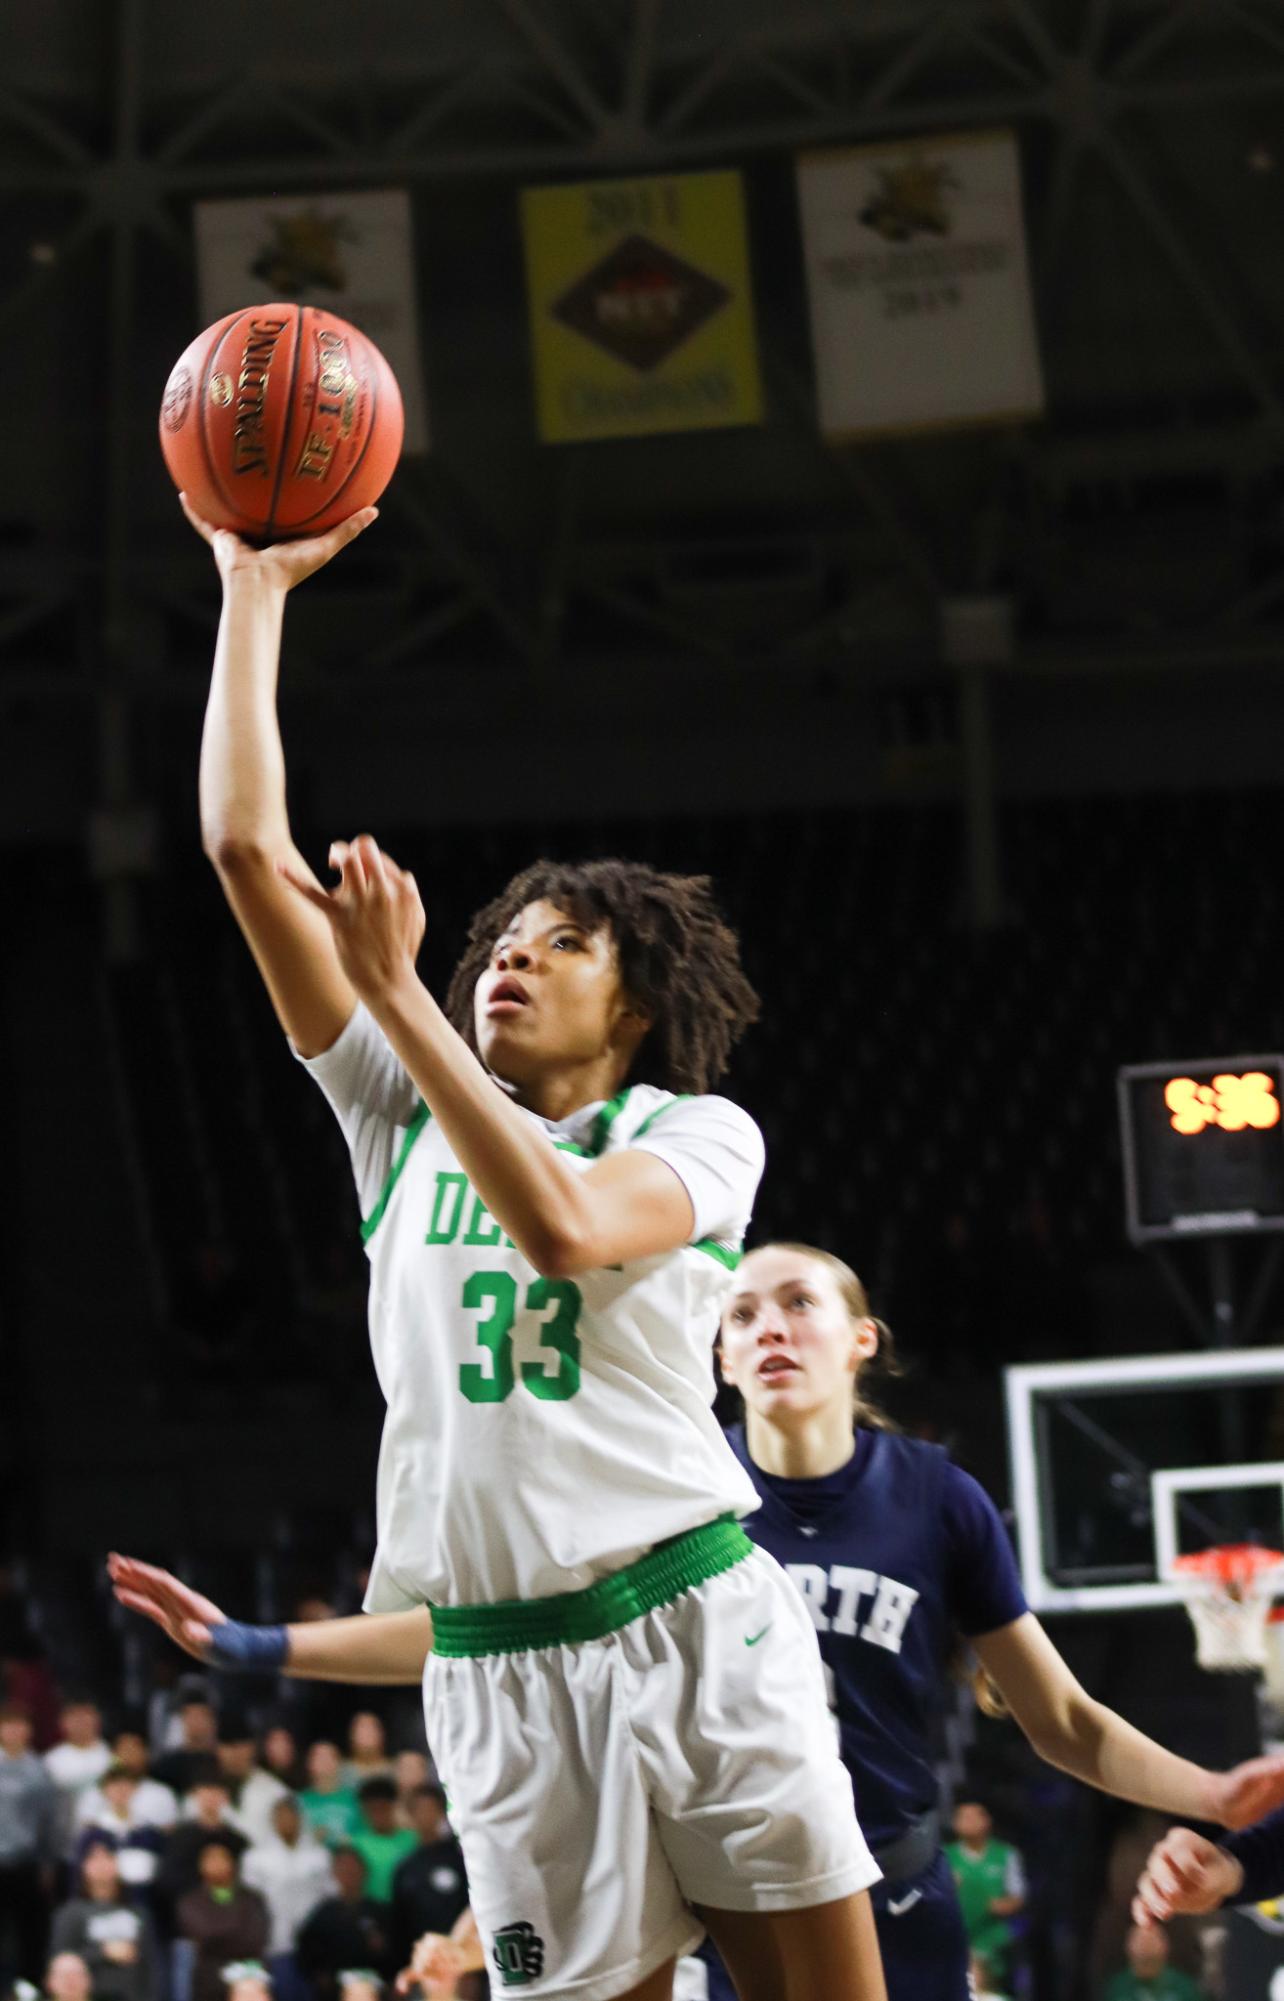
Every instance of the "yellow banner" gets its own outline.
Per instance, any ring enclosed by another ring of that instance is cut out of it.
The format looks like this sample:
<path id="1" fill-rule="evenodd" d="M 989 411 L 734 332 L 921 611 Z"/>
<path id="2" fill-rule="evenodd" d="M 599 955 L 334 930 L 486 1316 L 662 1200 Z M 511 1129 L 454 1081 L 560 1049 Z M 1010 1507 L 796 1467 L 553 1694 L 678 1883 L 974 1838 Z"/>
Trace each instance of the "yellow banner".
<path id="1" fill-rule="evenodd" d="M 522 216 L 533 340 L 539 436 L 548 443 L 747 425 L 762 421 L 762 401 L 750 285 L 741 176 L 734 170 L 526 189 L 522 195 Z"/>

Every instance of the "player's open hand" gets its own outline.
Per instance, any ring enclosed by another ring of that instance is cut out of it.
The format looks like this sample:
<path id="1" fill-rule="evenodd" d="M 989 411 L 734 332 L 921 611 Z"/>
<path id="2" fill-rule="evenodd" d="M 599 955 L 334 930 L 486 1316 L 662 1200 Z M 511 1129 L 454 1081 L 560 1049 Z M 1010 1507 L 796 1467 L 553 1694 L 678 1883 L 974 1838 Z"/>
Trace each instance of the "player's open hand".
<path id="1" fill-rule="evenodd" d="M 113 1552 L 108 1559 L 108 1572 L 116 1599 L 124 1606 L 152 1620 L 183 1650 L 199 1660 L 208 1661 L 212 1628 L 225 1623 L 226 1615 L 215 1605 L 165 1570 Z"/>
<path id="2" fill-rule="evenodd" d="M 1217 1777 L 1211 1798 L 1209 1817 L 1234 1830 L 1249 1826 L 1284 1804 L 1284 1756 L 1276 1755 L 1250 1760 Z"/>
<path id="3" fill-rule="evenodd" d="M 1243 1867 L 1221 1848 L 1188 1828 L 1172 1828 L 1153 1848 L 1137 1886 L 1132 1905 L 1133 1922 L 1142 1926 L 1158 1924 L 1177 1914 L 1202 1914 L 1216 1909 L 1243 1886 Z"/>
<path id="4" fill-rule="evenodd" d="M 374 522 L 379 512 L 374 505 L 358 511 L 324 534 L 270 544 L 261 550 L 231 531 L 214 527 L 195 511 L 184 492 L 179 495 L 180 503 L 191 526 L 209 543 L 225 588 L 234 576 L 258 575 L 285 592 L 315 573 Z"/>
<path id="5" fill-rule="evenodd" d="M 413 875 L 399 867 L 369 835 L 360 835 L 352 843 L 336 842 L 330 848 L 329 863 L 341 875 L 337 888 L 327 892 L 283 862 L 276 864 L 281 876 L 329 920 L 343 971 L 357 994 L 372 1004 L 412 973 L 425 931 L 425 913 Z"/>

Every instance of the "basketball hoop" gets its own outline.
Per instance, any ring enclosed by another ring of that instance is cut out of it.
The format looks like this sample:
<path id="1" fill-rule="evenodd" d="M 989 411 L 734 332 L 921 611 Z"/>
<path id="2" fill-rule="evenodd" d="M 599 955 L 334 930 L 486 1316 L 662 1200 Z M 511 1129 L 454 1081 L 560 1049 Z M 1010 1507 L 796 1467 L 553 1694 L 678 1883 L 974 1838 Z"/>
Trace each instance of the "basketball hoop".
<path id="1" fill-rule="evenodd" d="M 1215 1672 L 1259 1671 L 1266 1666 L 1268 1650 L 1267 1629 L 1273 1598 L 1284 1591 L 1284 1552 L 1247 1544 L 1215 1546 L 1171 1560 L 1173 1580 L 1180 1589 L 1195 1631 L 1197 1663 L 1202 1669 Z"/>

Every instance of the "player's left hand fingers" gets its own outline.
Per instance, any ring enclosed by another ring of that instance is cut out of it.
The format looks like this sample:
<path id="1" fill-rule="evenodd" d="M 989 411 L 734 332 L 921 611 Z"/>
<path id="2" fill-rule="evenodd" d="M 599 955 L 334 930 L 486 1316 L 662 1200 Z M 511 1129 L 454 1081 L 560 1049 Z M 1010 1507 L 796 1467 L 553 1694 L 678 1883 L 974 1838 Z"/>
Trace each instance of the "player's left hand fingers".
<path id="1" fill-rule="evenodd" d="M 1132 1922 L 1143 1929 L 1158 1927 L 1171 1914 L 1161 1899 L 1156 1898 L 1143 1879 L 1134 1896 L 1131 1906 Z"/>
<path id="2" fill-rule="evenodd" d="M 109 1560 L 109 1569 L 113 1579 L 154 1599 L 177 1616 L 195 1618 L 207 1624 L 218 1624 L 225 1618 L 219 1607 L 166 1570 L 131 1559 L 114 1556 Z"/>
<path id="3" fill-rule="evenodd" d="M 165 1620 L 156 1601 L 140 1593 L 132 1591 L 124 1586 L 116 1586 L 114 1593 L 117 1601 L 125 1607 L 151 1619 L 156 1623 L 164 1625 Z"/>
<path id="4" fill-rule="evenodd" d="M 1152 1854 L 1143 1879 L 1153 1897 L 1163 1902 L 1171 1909 L 1174 1899 L 1179 1892 L 1180 1884 L 1178 1874 L 1168 1856 L 1160 1850 Z"/>
<path id="5" fill-rule="evenodd" d="M 385 867 L 383 854 L 373 836 L 361 833 L 352 844 L 352 853 L 359 864 L 364 880 L 363 886 L 373 895 L 387 897 L 390 887 L 390 879 Z"/>

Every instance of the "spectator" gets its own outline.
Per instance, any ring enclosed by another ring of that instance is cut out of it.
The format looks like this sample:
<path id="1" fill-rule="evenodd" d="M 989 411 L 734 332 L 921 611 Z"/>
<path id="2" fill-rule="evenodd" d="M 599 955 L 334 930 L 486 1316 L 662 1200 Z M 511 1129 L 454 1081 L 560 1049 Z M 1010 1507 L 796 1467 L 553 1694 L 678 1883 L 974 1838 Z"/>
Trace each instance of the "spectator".
<path id="1" fill-rule="evenodd" d="M 1203 1991 L 1191 1976 L 1169 1965 L 1169 1941 L 1162 1928 L 1133 1927 L 1127 1934 L 1125 1948 L 1128 1966 L 1113 1975 L 1105 1986 L 1104 2001 L 1203 2001 Z"/>
<path id="2" fill-rule="evenodd" d="M 384 1983 L 373 1969 L 361 1968 L 344 1969 L 339 1976 L 341 2001 L 383 2001 Z"/>
<path id="3" fill-rule="evenodd" d="M 164 1829 L 137 1821 L 133 1803 L 141 1784 L 123 1767 L 114 1765 L 109 1768 L 99 1787 L 93 1788 L 82 1803 L 82 1810 L 95 1799 L 99 1802 L 98 1816 L 80 1829 L 72 1857 L 81 1866 L 91 1845 L 105 1845 L 115 1853 L 122 1881 L 134 1892 L 152 1884 L 168 1837 Z"/>
<path id="4" fill-rule="evenodd" d="M 168 1831 L 178 1820 L 178 1802 L 171 1789 L 149 1775 L 149 1757 L 146 1737 L 138 1723 L 132 1720 L 117 1731 L 112 1741 L 112 1768 L 130 1777 L 133 1785 L 128 1797 L 129 1822 L 133 1828 L 150 1828 Z M 99 1823 L 104 1807 L 105 1778 L 99 1785 L 90 1788 L 82 1795 L 77 1807 L 77 1824 L 82 1828 Z"/>
<path id="5" fill-rule="evenodd" d="M 238 1881 L 240 1849 L 234 1846 L 228 1830 L 206 1833 L 198 1855 L 199 1885 L 180 1896 L 176 1913 L 178 1934 L 196 1948 L 190 2001 L 224 2001 L 223 1970 L 235 1961 L 262 1959 L 269 1940 L 268 1910 L 261 1896 Z"/>
<path id="6" fill-rule="evenodd" d="M 360 1787 L 359 1796 L 364 1826 L 351 1837 L 351 1844 L 366 1862 L 368 1873 L 368 1894 L 376 1902 L 386 1904 L 391 1901 L 393 1876 L 398 1864 L 418 1847 L 418 1839 L 411 1830 L 398 1824 L 397 1812 L 398 1804 L 395 1782 L 389 1777 L 367 1779 Z"/>
<path id="7" fill-rule="evenodd" d="M 278 1801 L 288 1795 L 288 1789 L 280 1780 L 257 1764 L 257 1744 L 252 1734 L 240 1724 L 225 1728 L 218 1745 L 219 1763 L 229 1790 L 232 1820 L 239 1825 L 252 1845 L 261 1845 L 272 1836 L 272 1809 Z"/>
<path id="8" fill-rule="evenodd" d="M 80 1869 L 82 1891 L 55 1911 L 51 1936 L 52 1953 L 71 1952 L 81 1956 L 89 1968 L 95 2001 L 152 2001 L 158 1990 L 157 1943 L 149 1917 L 126 1897 L 115 1851 L 102 1840 L 92 1840 L 84 1852 Z"/>
<path id="9" fill-rule="evenodd" d="M 300 1968 L 312 1982 L 320 2001 L 340 2001 L 340 1976 L 345 1970 L 368 1967 L 385 1979 L 394 1969 L 385 1909 L 367 1895 L 367 1868 L 361 1855 L 350 1844 L 335 1848 L 331 1859 L 336 1892 L 316 1907 L 301 1929 L 295 1950 Z"/>
<path id="10" fill-rule="evenodd" d="M 57 1740 L 57 1694 L 47 1659 L 32 1627 L 27 1608 L 12 1571 L 0 1563 L 0 1702 L 14 1703 L 26 1710 L 31 1726 L 33 1747 L 45 1750 Z"/>
<path id="11" fill-rule="evenodd" d="M 250 1847 L 243 1862 L 243 1881 L 262 1895 L 268 1907 L 271 1926 L 269 1945 L 270 1970 L 276 1991 L 291 1986 L 292 1965 L 281 1968 L 276 1962 L 292 1957 L 305 1918 L 334 1890 L 329 1854 L 303 1820 L 297 1801 L 286 1793 L 273 1804 L 272 1830 L 266 1842 Z"/>
<path id="12" fill-rule="evenodd" d="M 398 1795 L 398 1816 L 402 1825 L 414 1827 L 413 1802 L 420 1789 L 434 1780 L 435 1774 L 428 1757 L 420 1750 L 408 1748 L 400 1751 L 394 1756 L 393 1775 Z"/>
<path id="13" fill-rule="evenodd" d="M 234 1962 L 223 1969 L 223 1977 L 226 2001 L 272 2001 L 274 1985 L 269 1969 L 257 1961 Z"/>
<path id="14" fill-rule="evenodd" d="M 343 1782 L 359 1791 L 363 1783 L 372 1778 L 392 1778 L 394 1767 L 387 1751 L 386 1734 L 382 1720 L 373 1711 L 359 1711 L 351 1717 L 348 1734 L 348 1756 L 342 1768 Z"/>
<path id="15" fill-rule="evenodd" d="M 0 1704 L 0 1951 L 8 1925 L 12 1930 L 16 1966 L 0 1969 L 0 1989 L 15 1975 L 33 1982 L 39 1980 L 44 1963 L 50 1896 L 57 1850 L 57 1793 L 40 1759 L 32 1750 L 32 1727 L 27 1710 L 19 1703 Z"/>
<path id="16" fill-rule="evenodd" d="M 64 1701 L 60 1713 L 60 1741 L 44 1755 L 45 1770 L 57 1790 L 59 1799 L 59 1844 L 62 1854 L 69 1852 L 75 1837 L 77 1807 L 80 1800 L 97 1782 L 112 1762 L 112 1753 L 102 1737 L 101 1714 L 95 1702 L 86 1696 L 73 1696 Z"/>
<path id="17" fill-rule="evenodd" d="M 417 1788 L 410 1801 L 411 1825 L 419 1846 L 397 1865 L 393 1876 L 391 1925 L 394 1953 L 401 1966 L 409 1965 L 415 1941 L 425 1933 L 448 1935 L 468 1903 L 468 1888 L 462 1852 L 446 1817 L 444 1792 L 439 1785 L 428 1783 Z"/>
<path id="18" fill-rule="evenodd" d="M 279 1780 L 289 1792 L 296 1794 L 301 1791 L 306 1781 L 305 1768 L 294 1731 L 287 1724 L 279 1723 L 268 1728 L 263 1743 L 263 1767 Z"/>
<path id="19" fill-rule="evenodd" d="M 207 1770 L 211 1759 L 217 1756 L 218 1742 L 217 1717 L 203 1684 L 188 1680 L 182 1686 L 178 1711 L 180 1741 L 177 1746 L 165 1751 L 156 1759 L 151 1775 L 182 1799 L 193 1790 L 200 1774 Z"/>
<path id="20" fill-rule="evenodd" d="M 970 1948 L 982 1956 L 998 1986 L 1006 1985 L 1012 1938 L 1011 1919 L 1023 1909 L 1026 1894 L 1025 1877 L 1020 1855 L 1014 1847 L 994 1838 L 992 1818 L 984 1805 L 975 1801 L 960 1801 L 952 1818 L 956 1840 L 946 1845 L 945 1852 L 956 1883 Z"/>
<path id="21" fill-rule="evenodd" d="M 337 1746 L 325 1739 L 312 1744 L 307 1756 L 308 1785 L 299 1796 L 304 1814 L 320 1838 L 329 1845 L 346 1842 L 364 1825 L 356 1790 L 343 1782 L 341 1758 Z"/>
<path id="22" fill-rule="evenodd" d="M 44 1990 L 50 2001 L 91 2001 L 92 1987 L 90 1970 L 84 1959 L 75 1952 L 60 1952 L 51 1959 L 45 1974 Z"/>
<path id="23" fill-rule="evenodd" d="M 188 1801 L 191 1817 L 180 1822 L 167 1838 L 154 1881 L 158 1906 L 164 1920 L 172 1925 L 179 1901 L 202 1882 L 200 1857 L 207 1842 L 216 1835 L 225 1843 L 237 1864 L 249 1845 L 244 1833 L 231 1821 L 229 1791 L 215 1761 L 201 1773 Z M 258 1957 L 249 1952 L 231 1957 Z"/>

